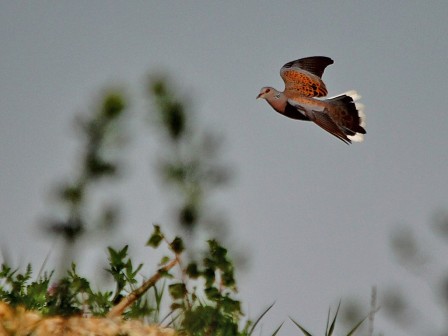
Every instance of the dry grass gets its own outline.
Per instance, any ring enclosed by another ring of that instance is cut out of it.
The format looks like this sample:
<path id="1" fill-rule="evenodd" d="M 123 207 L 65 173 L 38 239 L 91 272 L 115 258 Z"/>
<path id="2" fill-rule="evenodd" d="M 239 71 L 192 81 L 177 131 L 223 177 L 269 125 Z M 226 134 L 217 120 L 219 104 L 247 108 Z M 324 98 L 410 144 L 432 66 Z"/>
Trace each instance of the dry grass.
<path id="1" fill-rule="evenodd" d="M 5 303 L 0 302 L 0 336 L 46 336 L 53 335 L 57 336 L 61 335 L 68 336 L 125 336 L 138 336 L 142 335 L 149 336 L 172 336 L 177 335 L 173 329 L 164 328 L 154 325 L 147 325 L 137 320 L 124 320 L 120 317 L 112 318 L 81 317 L 77 316 L 67 318 L 59 317 L 44 317 L 37 312 L 32 311 L 28 311 L 21 307 L 14 308 Z"/>

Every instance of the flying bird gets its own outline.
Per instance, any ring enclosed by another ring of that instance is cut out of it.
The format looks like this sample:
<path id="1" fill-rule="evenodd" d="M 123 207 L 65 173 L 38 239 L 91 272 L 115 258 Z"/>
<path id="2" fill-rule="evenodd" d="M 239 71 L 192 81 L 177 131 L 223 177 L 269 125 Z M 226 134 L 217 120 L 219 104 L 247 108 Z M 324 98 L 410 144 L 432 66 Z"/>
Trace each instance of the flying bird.
<path id="1" fill-rule="evenodd" d="M 361 142 L 364 138 L 366 122 L 362 104 L 356 102 L 361 98 L 354 89 L 337 96 L 325 99 L 315 99 L 327 96 L 327 89 L 321 78 L 326 67 L 334 63 L 331 58 L 323 56 L 311 56 L 286 63 L 280 70 L 280 74 L 286 85 L 283 93 L 271 87 L 263 87 L 257 97 L 266 100 L 275 111 L 287 117 L 300 120 L 311 121 L 349 145 L 352 141 Z"/>

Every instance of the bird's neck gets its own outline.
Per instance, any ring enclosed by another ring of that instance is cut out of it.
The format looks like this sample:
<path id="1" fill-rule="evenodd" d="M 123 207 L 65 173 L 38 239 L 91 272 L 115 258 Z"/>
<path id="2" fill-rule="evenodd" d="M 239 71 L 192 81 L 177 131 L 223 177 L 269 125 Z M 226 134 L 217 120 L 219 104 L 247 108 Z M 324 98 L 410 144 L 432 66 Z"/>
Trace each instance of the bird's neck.
<path id="1" fill-rule="evenodd" d="M 272 107 L 275 110 L 280 113 L 284 113 L 287 103 L 287 97 L 280 93 L 280 97 L 278 98 L 269 99 L 268 102 Z"/>

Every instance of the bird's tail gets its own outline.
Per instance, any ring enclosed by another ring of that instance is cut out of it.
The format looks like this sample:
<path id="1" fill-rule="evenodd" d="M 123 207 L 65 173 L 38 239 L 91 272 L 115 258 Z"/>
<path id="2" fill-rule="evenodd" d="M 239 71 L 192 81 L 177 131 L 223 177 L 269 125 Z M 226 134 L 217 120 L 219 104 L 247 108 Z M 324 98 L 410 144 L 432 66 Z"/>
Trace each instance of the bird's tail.
<path id="1" fill-rule="evenodd" d="M 328 112 L 333 120 L 351 141 L 362 142 L 366 133 L 365 126 L 366 128 L 366 119 L 364 111 L 364 105 L 357 102 L 361 97 L 356 91 L 352 90 L 338 96 L 324 100 L 329 103 L 331 107 Z"/>

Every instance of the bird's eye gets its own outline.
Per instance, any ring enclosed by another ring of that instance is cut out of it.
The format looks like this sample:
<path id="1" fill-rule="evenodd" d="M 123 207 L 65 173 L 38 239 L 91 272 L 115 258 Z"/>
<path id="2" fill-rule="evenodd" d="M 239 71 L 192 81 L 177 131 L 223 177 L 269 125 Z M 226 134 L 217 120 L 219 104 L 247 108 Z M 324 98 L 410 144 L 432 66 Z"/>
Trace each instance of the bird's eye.
<path id="1" fill-rule="evenodd" d="M 265 93 L 269 93 L 270 91 L 270 89 L 266 89 L 265 92 Z"/>

